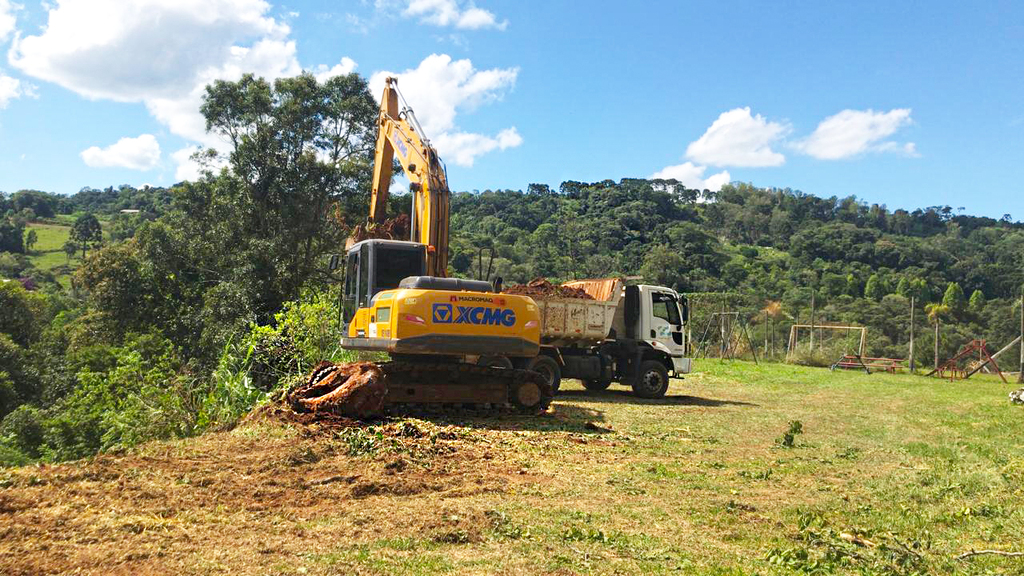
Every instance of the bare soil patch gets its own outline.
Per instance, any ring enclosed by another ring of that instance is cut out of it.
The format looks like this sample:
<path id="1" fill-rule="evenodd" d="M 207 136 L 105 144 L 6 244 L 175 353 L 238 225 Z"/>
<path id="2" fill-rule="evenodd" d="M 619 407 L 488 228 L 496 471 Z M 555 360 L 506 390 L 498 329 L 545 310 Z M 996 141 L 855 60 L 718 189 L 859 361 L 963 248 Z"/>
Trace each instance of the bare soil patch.
<path id="1" fill-rule="evenodd" d="M 365 428 L 350 427 L 351 421 L 327 419 L 294 430 L 250 422 L 235 431 L 212 434 L 189 441 L 150 444 L 130 454 L 99 456 L 89 461 L 15 469 L 0 475 L 0 573 L 13 575 L 72 573 L 92 574 L 202 573 L 263 574 L 340 543 L 356 544 L 386 537 L 424 538 L 445 543 L 477 541 L 487 521 L 484 510 L 460 501 L 465 496 L 502 492 L 531 479 L 509 463 L 497 458 L 477 438 L 422 421 L 405 421 Z"/>

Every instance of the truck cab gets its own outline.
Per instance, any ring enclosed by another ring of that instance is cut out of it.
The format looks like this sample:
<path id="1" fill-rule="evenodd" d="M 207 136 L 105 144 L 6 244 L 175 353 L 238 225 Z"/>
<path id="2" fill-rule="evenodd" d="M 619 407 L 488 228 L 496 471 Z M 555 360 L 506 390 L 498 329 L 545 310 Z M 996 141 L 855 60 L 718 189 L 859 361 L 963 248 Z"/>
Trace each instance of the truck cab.
<path id="1" fill-rule="evenodd" d="M 671 363 L 669 370 L 677 374 L 684 374 L 690 372 L 690 359 L 686 357 L 686 333 L 685 328 L 688 321 L 688 306 L 686 300 L 673 290 L 665 287 L 646 285 L 626 286 L 626 307 L 630 306 L 630 300 L 635 299 L 635 304 L 638 314 L 632 330 L 626 328 L 625 333 L 634 332 L 633 338 L 646 342 L 651 348 L 665 354 L 667 361 Z M 636 291 L 636 296 L 630 298 L 630 291 Z"/>
<path id="2" fill-rule="evenodd" d="M 615 382 L 631 386 L 635 394 L 644 398 L 660 398 L 667 392 L 670 376 L 679 377 L 690 372 L 692 362 L 686 357 L 687 345 L 688 306 L 686 299 L 670 288 L 650 285 L 625 285 L 620 278 L 569 281 L 564 286 L 584 290 L 592 299 L 537 296 L 536 300 L 541 312 L 541 348 L 539 357 L 523 363 L 522 367 L 540 372 L 546 376 L 553 389 L 557 390 L 562 377 L 580 379 L 589 390 L 603 390 Z"/>

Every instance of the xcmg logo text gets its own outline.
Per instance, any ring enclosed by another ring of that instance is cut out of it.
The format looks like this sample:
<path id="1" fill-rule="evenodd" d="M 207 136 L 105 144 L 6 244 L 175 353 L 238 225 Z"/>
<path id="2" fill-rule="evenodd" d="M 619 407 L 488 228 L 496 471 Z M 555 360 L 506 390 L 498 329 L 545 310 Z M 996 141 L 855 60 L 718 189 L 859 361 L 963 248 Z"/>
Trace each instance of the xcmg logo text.
<path id="1" fill-rule="evenodd" d="M 510 327 L 515 326 L 516 318 L 514 310 L 506 308 L 494 308 L 478 306 L 455 306 L 445 303 L 434 303 L 432 310 L 432 318 L 434 323 L 454 324 L 499 325 Z"/>

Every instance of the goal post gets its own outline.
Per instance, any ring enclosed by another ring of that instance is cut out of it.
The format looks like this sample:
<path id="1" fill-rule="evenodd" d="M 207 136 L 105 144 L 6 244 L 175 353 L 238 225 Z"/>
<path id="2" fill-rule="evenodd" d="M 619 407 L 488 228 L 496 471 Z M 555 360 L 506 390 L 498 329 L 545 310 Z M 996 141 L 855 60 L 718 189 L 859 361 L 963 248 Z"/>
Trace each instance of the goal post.
<path id="1" fill-rule="evenodd" d="M 790 355 L 796 351 L 799 344 L 800 332 L 804 332 L 810 336 L 810 347 L 815 341 L 813 335 L 813 331 L 829 331 L 850 333 L 859 332 L 857 355 L 863 357 L 866 344 L 866 327 L 862 326 L 836 325 L 820 324 L 793 324 L 791 328 L 789 340 L 789 348 L 786 354 Z M 819 338 L 818 345 L 819 349 L 823 347 L 822 339 Z"/>

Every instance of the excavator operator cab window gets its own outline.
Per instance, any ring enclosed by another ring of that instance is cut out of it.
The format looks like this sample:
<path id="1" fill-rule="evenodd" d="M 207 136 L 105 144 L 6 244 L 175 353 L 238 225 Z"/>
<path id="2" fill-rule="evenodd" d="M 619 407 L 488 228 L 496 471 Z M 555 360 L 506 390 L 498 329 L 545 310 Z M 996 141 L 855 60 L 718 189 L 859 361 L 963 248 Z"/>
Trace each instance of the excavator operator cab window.
<path id="1" fill-rule="evenodd" d="M 425 275 L 426 258 L 424 246 L 416 243 L 411 243 L 402 245 L 382 244 L 375 246 L 373 283 L 371 297 L 380 291 L 397 288 L 402 279 L 412 276 L 420 276 Z"/>
<path id="2" fill-rule="evenodd" d="M 373 297 L 380 291 L 397 288 L 401 280 L 409 276 L 421 276 L 425 274 L 426 261 L 424 245 L 410 242 L 380 241 L 369 240 L 358 243 L 347 254 L 343 310 L 344 322 L 350 322 L 354 316 L 357 309 L 367 307 Z"/>
<path id="3" fill-rule="evenodd" d="M 360 290 L 361 284 L 365 284 L 365 279 L 368 274 L 366 267 L 361 263 L 368 262 L 368 258 L 362 258 L 364 246 L 358 249 L 354 249 L 348 252 L 345 269 L 345 279 L 343 303 L 343 319 L 346 323 L 351 321 L 357 310 L 365 299 L 361 297 L 363 291 Z"/>

